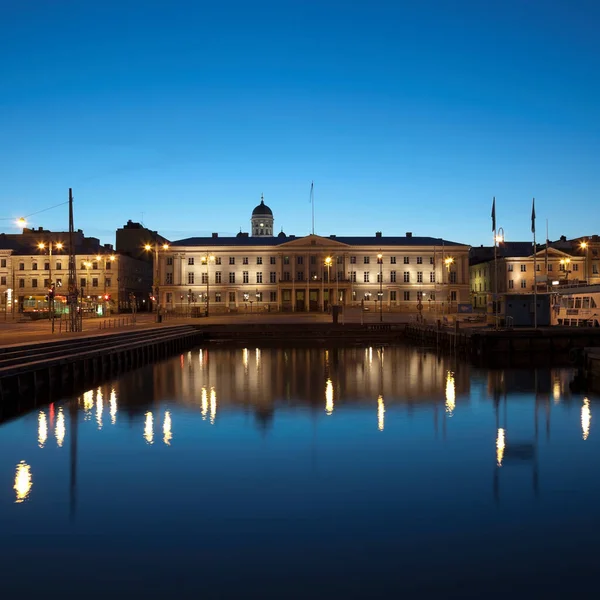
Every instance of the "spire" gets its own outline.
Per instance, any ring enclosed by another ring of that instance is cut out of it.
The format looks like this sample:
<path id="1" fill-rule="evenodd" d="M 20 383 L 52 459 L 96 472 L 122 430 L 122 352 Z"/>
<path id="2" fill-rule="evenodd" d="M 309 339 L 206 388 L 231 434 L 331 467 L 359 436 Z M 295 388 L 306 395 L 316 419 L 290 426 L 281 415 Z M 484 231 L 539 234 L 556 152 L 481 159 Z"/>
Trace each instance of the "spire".
<path id="1" fill-rule="evenodd" d="M 264 205 L 264 196 L 262 192 L 261 195 L 261 205 Z"/>

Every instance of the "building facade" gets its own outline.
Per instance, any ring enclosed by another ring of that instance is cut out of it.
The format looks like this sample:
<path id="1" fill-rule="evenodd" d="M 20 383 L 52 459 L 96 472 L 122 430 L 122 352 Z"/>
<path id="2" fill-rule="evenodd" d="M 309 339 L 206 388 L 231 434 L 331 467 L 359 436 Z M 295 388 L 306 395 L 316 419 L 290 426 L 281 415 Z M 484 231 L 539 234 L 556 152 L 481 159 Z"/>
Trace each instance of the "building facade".
<path id="1" fill-rule="evenodd" d="M 209 310 L 218 312 L 253 311 L 324 311 L 334 304 L 345 306 L 362 306 L 370 310 L 378 310 L 380 301 L 385 311 L 456 309 L 458 304 L 469 302 L 469 285 L 468 246 L 435 238 L 411 236 L 385 237 L 379 232 L 373 237 L 359 237 L 307 235 L 303 237 L 287 236 L 282 232 L 272 236 L 273 221 L 272 210 L 261 201 L 251 216 L 252 236 L 240 232 L 236 237 L 221 237 L 217 234 L 203 238 L 190 238 L 173 242 L 167 249 L 158 251 L 158 302 L 167 311 Z"/>

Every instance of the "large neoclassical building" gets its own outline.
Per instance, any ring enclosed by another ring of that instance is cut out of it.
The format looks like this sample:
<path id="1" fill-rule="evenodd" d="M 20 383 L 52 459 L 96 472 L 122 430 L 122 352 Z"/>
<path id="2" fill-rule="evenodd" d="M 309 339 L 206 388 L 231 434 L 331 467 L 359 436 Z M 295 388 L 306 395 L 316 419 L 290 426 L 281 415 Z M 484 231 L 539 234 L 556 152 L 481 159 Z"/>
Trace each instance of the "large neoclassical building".
<path id="1" fill-rule="evenodd" d="M 210 237 L 194 237 L 175 241 L 165 250 L 159 249 L 156 273 L 159 303 L 162 309 L 186 311 L 193 307 L 212 312 L 245 311 L 324 311 L 331 304 L 363 306 L 372 310 L 379 309 L 379 301 L 383 302 L 383 310 L 433 310 L 443 306 L 450 310 L 462 303 L 469 303 L 469 246 L 437 238 L 414 236 L 409 231 L 403 236 L 383 236 L 380 231 L 371 236 L 322 236 L 314 234 L 300 237 L 283 233 L 274 234 L 274 218 L 272 210 L 262 200 L 251 213 L 251 234 L 241 232 L 234 237 L 222 237 L 215 233 Z"/>

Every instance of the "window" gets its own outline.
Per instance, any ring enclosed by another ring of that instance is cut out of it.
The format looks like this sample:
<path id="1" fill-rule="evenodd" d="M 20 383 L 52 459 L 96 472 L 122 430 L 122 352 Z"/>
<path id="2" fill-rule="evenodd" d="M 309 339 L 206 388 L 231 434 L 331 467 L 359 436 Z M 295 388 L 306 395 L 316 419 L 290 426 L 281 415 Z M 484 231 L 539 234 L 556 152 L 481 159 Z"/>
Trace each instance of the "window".
<path id="1" fill-rule="evenodd" d="M 578 267 L 579 265 L 577 264 L 573 264 L 572 269 L 574 272 L 578 271 Z M 539 265 L 538 266 L 539 268 Z"/>
<path id="2" fill-rule="evenodd" d="M 62 271 L 62 263 L 57 262 L 56 265 L 56 270 L 58 271 Z"/>
<path id="3" fill-rule="evenodd" d="M 207 284 L 208 282 L 208 273 L 204 272 L 202 272 L 201 275 L 201 284 Z"/>
<path id="4" fill-rule="evenodd" d="M 303 281 L 304 279 L 304 272 L 302 271 L 298 271 L 297 274 L 297 281 Z"/>
<path id="5" fill-rule="evenodd" d="M 336 258 L 336 262 L 338 265 L 342 265 L 343 263 L 343 257 L 339 255 Z"/>
<path id="6" fill-rule="evenodd" d="M 363 259 L 363 264 L 370 264 L 370 257 L 368 256 L 364 256 Z"/>
<path id="7" fill-rule="evenodd" d="M 410 292 L 408 291 L 404 291 L 403 295 L 404 301 L 410 301 Z"/>
<path id="8" fill-rule="evenodd" d="M 351 256 L 350 259 L 350 264 L 356 264 L 357 260 L 356 262 L 356 256 Z"/>
<path id="9" fill-rule="evenodd" d="M 189 257 L 188 260 L 188 265 L 192 266 L 193 264 L 194 266 L 194 257 Z"/>
<path id="10" fill-rule="evenodd" d="M 520 267 L 520 271 L 522 272 L 526 272 L 526 266 L 525 264 L 521 264 Z"/>
<path id="11" fill-rule="evenodd" d="M 263 296 L 262 292 L 257 292 L 256 295 L 256 301 L 258 302 L 262 302 L 263 300 Z"/>
<path id="12" fill-rule="evenodd" d="M 419 256 L 416 260 L 417 264 L 423 264 L 423 257 Z"/>
<path id="13" fill-rule="evenodd" d="M 405 264 L 409 264 L 410 262 L 409 258 L 408 256 L 404 256 L 403 259 L 403 263 Z"/>
<path id="14" fill-rule="evenodd" d="M 222 264 L 221 259 L 221 258 L 222 257 L 219 256 L 215 257 L 215 265 L 220 265 Z"/>
<path id="15" fill-rule="evenodd" d="M 195 273 L 192 272 L 188 273 L 188 284 L 194 284 L 194 274 Z"/>
<path id="16" fill-rule="evenodd" d="M 343 271 L 338 271 L 337 274 L 337 280 L 339 281 L 343 281 L 343 275 L 344 277 Z"/>
<path id="17" fill-rule="evenodd" d="M 270 272 L 270 280 L 269 278 L 270 283 L 276 283 L 277 279 L 277 273 L 275 272 Z"/>
<path id="18" fill-rule="evenodd" d="M 423 283 L 423 272 L 419 271 L 418 273 L 417 271 L 417 282 L 419 283 Z"/>
<path id="19" fill-rule="evenodd" d="M 435 257 L 431 256 L 429 262 L 432 266 L 434 263 L 434 258 Z"/>
<path id="20" fill-rule="evenodd" d="M 403 281 L 406 283 L 410 282 L 410 273 L 405 271 L 403 275 Z"/>
<path id="21" fill-rule="evenodd" d="M 285 256 L 283 259 L 283 263 L 284 265 L 288 265 L 290 264 L 290 260 L 288 256 Z"/>
<path id="22" fill-rule="evenodd" d="M 263 283 L 263 273 L 261 272 L 257 272 L 256 275 L 256 283 L 259 284 Z"/>
<path id="23" fill-rule="evenodd" d="M 521 288 L 525 289 L 527 287 L 527 283 L 526 279 L 522 279 L 521 282 Z"/>
<path id="24" fill-rule="evenodd" d="M 6 276 L 2 276 L 1 278 L 0 276 L 0 285 L 5 286 L 7 285 L 7 280 Z"/>
<path id="25" fill-rule="evenodd" d="M 275 256 L 271 256 L 270 259 L 270 263 L 271 265 L 275 265 L 276 263 L 276 258 Z"/>
<path id="26" fill-rule="evenodd" d="M 395 283 L 396 281 L 396 271 L 394 270 L 395 271 L 390 271 L 390 282 Z"/>
<path id="27" fill-rule="evenodd" d="M 302 265 L 303 263 L 303 256 L 298 256 L 297 259 L 297 263 L 298 265 Z"/>
<path id="28" fill-rule="evenodd" d="M 31 282 L 32 285 L 30 286 L 33 288 L 37 288 L 38 286 L 38 281 L 35 277 Z"/>
<path id="29" fill-rule="evenodd" d="M 92 278 L 92 287 L 98 287 L 98 281 L 99 281 L 97 277 L 93 277 L 95 278 Z"/>
<path id="30" fill-rule="evenodd" d="M 1 259 L 0 262 L 0 267 L 5 268 L 6 268 L 7 264 L 7 263 L 6 259 Z"/>
<path id="31" fill-rule="evenodd" d="M 277 292 L 275 291 L 271 291 L 270 294 L 270 302 L 277 302 Z"/>
<path id="32" fill-rule="evenodd" d="M 81 278 L 80 281 L 80 288 L 85 288 L 87 283 L 85 278 Z"/>
<path id="33" fill-rule="evenodd" d="M 166 259 L 166 264 L 170 266 L 174 265 L 173 264 L 173 257 L 169 256 Z"/>
<path id="34" fill-rule="evenodd" d="M 594 274 L 598 274 L 598 263 L 593 263 L 592 266 L 592 273 Z"/>
<path id="35" fill-rule="evenodd" d="M 50 280 L 48 279 L 44 279 L 44 287 L 49 288 L 50 286 Z"/>
<path id="36" fill-rule="evenodd" d="M 453 289 L 450 293 L 450 301 L 452 302 L 456 302 L 457 298 L 457 292 L 454 290 Z"/>
<path id="37" fill-rule="evenodd" d="M 229 302 L 234 303 L 235 303 L 236 299 L 235 291 L 230 291 L 229 294 Z"/>
<path id="38" fill-rule="evenodd" d="M 105 264 L 106 271 L 107 270 L 111 270 L 112 266 L 111 267 L 112 263 L 111 261 L 107 261 Z"/>
<path id="39" fill-rule="evenodd" d="M 369 272 L 364 272 L 363 275 L 363 281 L 366 283 L 370 282 L 369 281 Z"/>
<path id="40" fill-rule="evenodd" d="M 383 255 L 382 258 L 377 257 L 377 264 L 383 264 Z"/>
<path id="41" fill-rule="evenodd" d="M 435 283 L 435 272 L 430 272 L 429 278 L 430 282 L 431 283 Z"/>
<path id="42" fill-rule="evenodd" d="M 457 275 L 456 271 L 451 271 L 449 274 L 449 279 L 450 283 L 457 283 Z"/>
<path id="43" fill-rule="evenodd" d="M 96 261 L 94 261 L 92 265 L 93 270 L 98 270 L 98 262 Z"/>
<path id="44" fill-rule="evenodd" d="M 310 257 L 310 263 L 311 265 L 315 265 L 317 261 L 316 260 L 316 256 L 312 255 Z"/>
<path id="45" fill-rule="evenodd" d="M 233 283 L 234 284 L 236 282 L 235 277 L 235 272 L 230 272 L 229 275 L 229 283 Z"/>
<path id="46" fill-rule="evenodd" d="M 171 292 L 167 292 L 166 295 L 166 300 L 167 304 L 172 304 L 173 302 L 173 295 Z"/>
<path id="47" fill-rule="evenodd" d="M 538 262 L 536 265 L 536 271 L 539 271 L 537 272 L 541 271 L 541 266 Z"/>
<path id="48" fill-rule="evenodd" d="M 222 283 L 222 272 L 220 271 L 216 271 L 215 274 L 215 283 L 218 284 Z"/>
<path id="49" fill-rule="evenodd" d="M 62 278 L 57 278 L 56 281 L 56 287 L 62 287 Z"/>
<path id="50" fill-rule="evenodd" d="M 25 266 L 23 262 L 19 263 L 19 270 L 25 270 Z"/>
<path id="51" fill-rule="evenodd" d="M 231 256 L 229 258 L 229 263 L 230 265 L 234 265 L 235 263 L 235 257 Z"/>
<path id="52" fill-rule="evenodd" d="M 390 259 L 390 264 L 396 264 L 396 256 L 391 256 Z"/>
<path id="53" fill-rule="evenodd" d="M 513 272 L 513 264 L 508 264 L 507 267 L 507 271 L 509 272 Z"/>
<path id="54" fill-rule="evenodd" d="M 111 279 L 112 278 L 105 278 L 105 285 L 106 287 L 110 287 L 112 282 Z"/>
<path id="55" fill-rule="evenodd" d="M 291 276 L 290 272 L 287 271 L 283 273 L 283 281 L 289 281 L 291 280 Z"/>
<path id="56" fill-rule="evenodd" d="M 247 284 L 248 282 L 249 284 L 249 272 L 247 271 L 243 271 L 243 283 Z"/>
<path id="57" fill-rule="evenodd" d="M 390 291 L 390 300 L 392 301 L 396 301 L 396 298 L 397 294 L 395 290 L 391 290 L 393 291 Z"/>
<path id="58" fill-rule="evenodd" d="M 553 270 L 553 266 L 550 262 L 548 265 L 548 272 L 551 272 Z"/>
<path id="59" fill-rule="evenodd" d="M 246 265 L 249 264 L 249 260 L 248 257 L 243 257 L 242 262 L 242 264 Z"/>
<path id="60" fill-rule="evenodd" d="M 25 286 L 25 279 L 21 279 L 23 278 L 19 279 L 19 288 L 24 288 Z"/>
<path id="61" fill-rule="evenodd" d="M 166 284 L 173 284 L 173 273 L 166 273 Z"/>
<path id="62" fill-rule="evenodd" d="M 32 263 L 32 270 L 37 270 L 38 268 L 38 267 L 37 263 Z"/>
<path id="63" fill-rule="evenodd" d="M 44 270 L 50 270 L 50 262 L 45 262 L 44 265 Z"/>
<path id="64" fill-rule="evenodd" d="M 220 292 L 216 292 L 215 295 L 215 301 L 216 303 L 220 303 L 222 301 L 221 297 L 221 293 Z"/>
<path id="65" fill-rule="evenodd" d="M 383 279 L 382 277 L 382 273 L 377 272 L 377 277 L 376 279 L 377 283 L 381 283 Z"/>
<path id="66" fill-rule="evenodd" d="M 356 283 L 356 271 L 351 271 L 350 274 L 350 281 L 354 283 Z"/>

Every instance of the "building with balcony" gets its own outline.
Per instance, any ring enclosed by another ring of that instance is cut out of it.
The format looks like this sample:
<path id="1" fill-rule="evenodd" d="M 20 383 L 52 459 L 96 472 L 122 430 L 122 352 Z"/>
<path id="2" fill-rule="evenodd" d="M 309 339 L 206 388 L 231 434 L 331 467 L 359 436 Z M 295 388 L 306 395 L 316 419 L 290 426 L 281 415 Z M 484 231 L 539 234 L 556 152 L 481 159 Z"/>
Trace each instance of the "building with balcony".
<path id="1" fill-rule="evenodd" d="M 234 237 L 221 237 L 215 233 L 210 237 L 193 237 L 172 242 L 168 249 L 158 249 L 159 306 L 168 311 L 183 311 L 208 309 L 212 312 L 253 311 L 323 311 L 333 304 L 345 306 L 362 306 L 371 310 L 378 310 L 380 301 L 385 311 L 455 309 L 459 303 L 469 303 L 469 270 L 467 245 L 435 238 L 413 236 L 410 232 L 403 236 L 384 236 L 379 231 L 373 236 L 310 235 L 299 237 L 282 233 L 272 236 L 274 220 L 272 211 L 262 200 L 250 217 L 252 235 L 241 232 Z"/>

